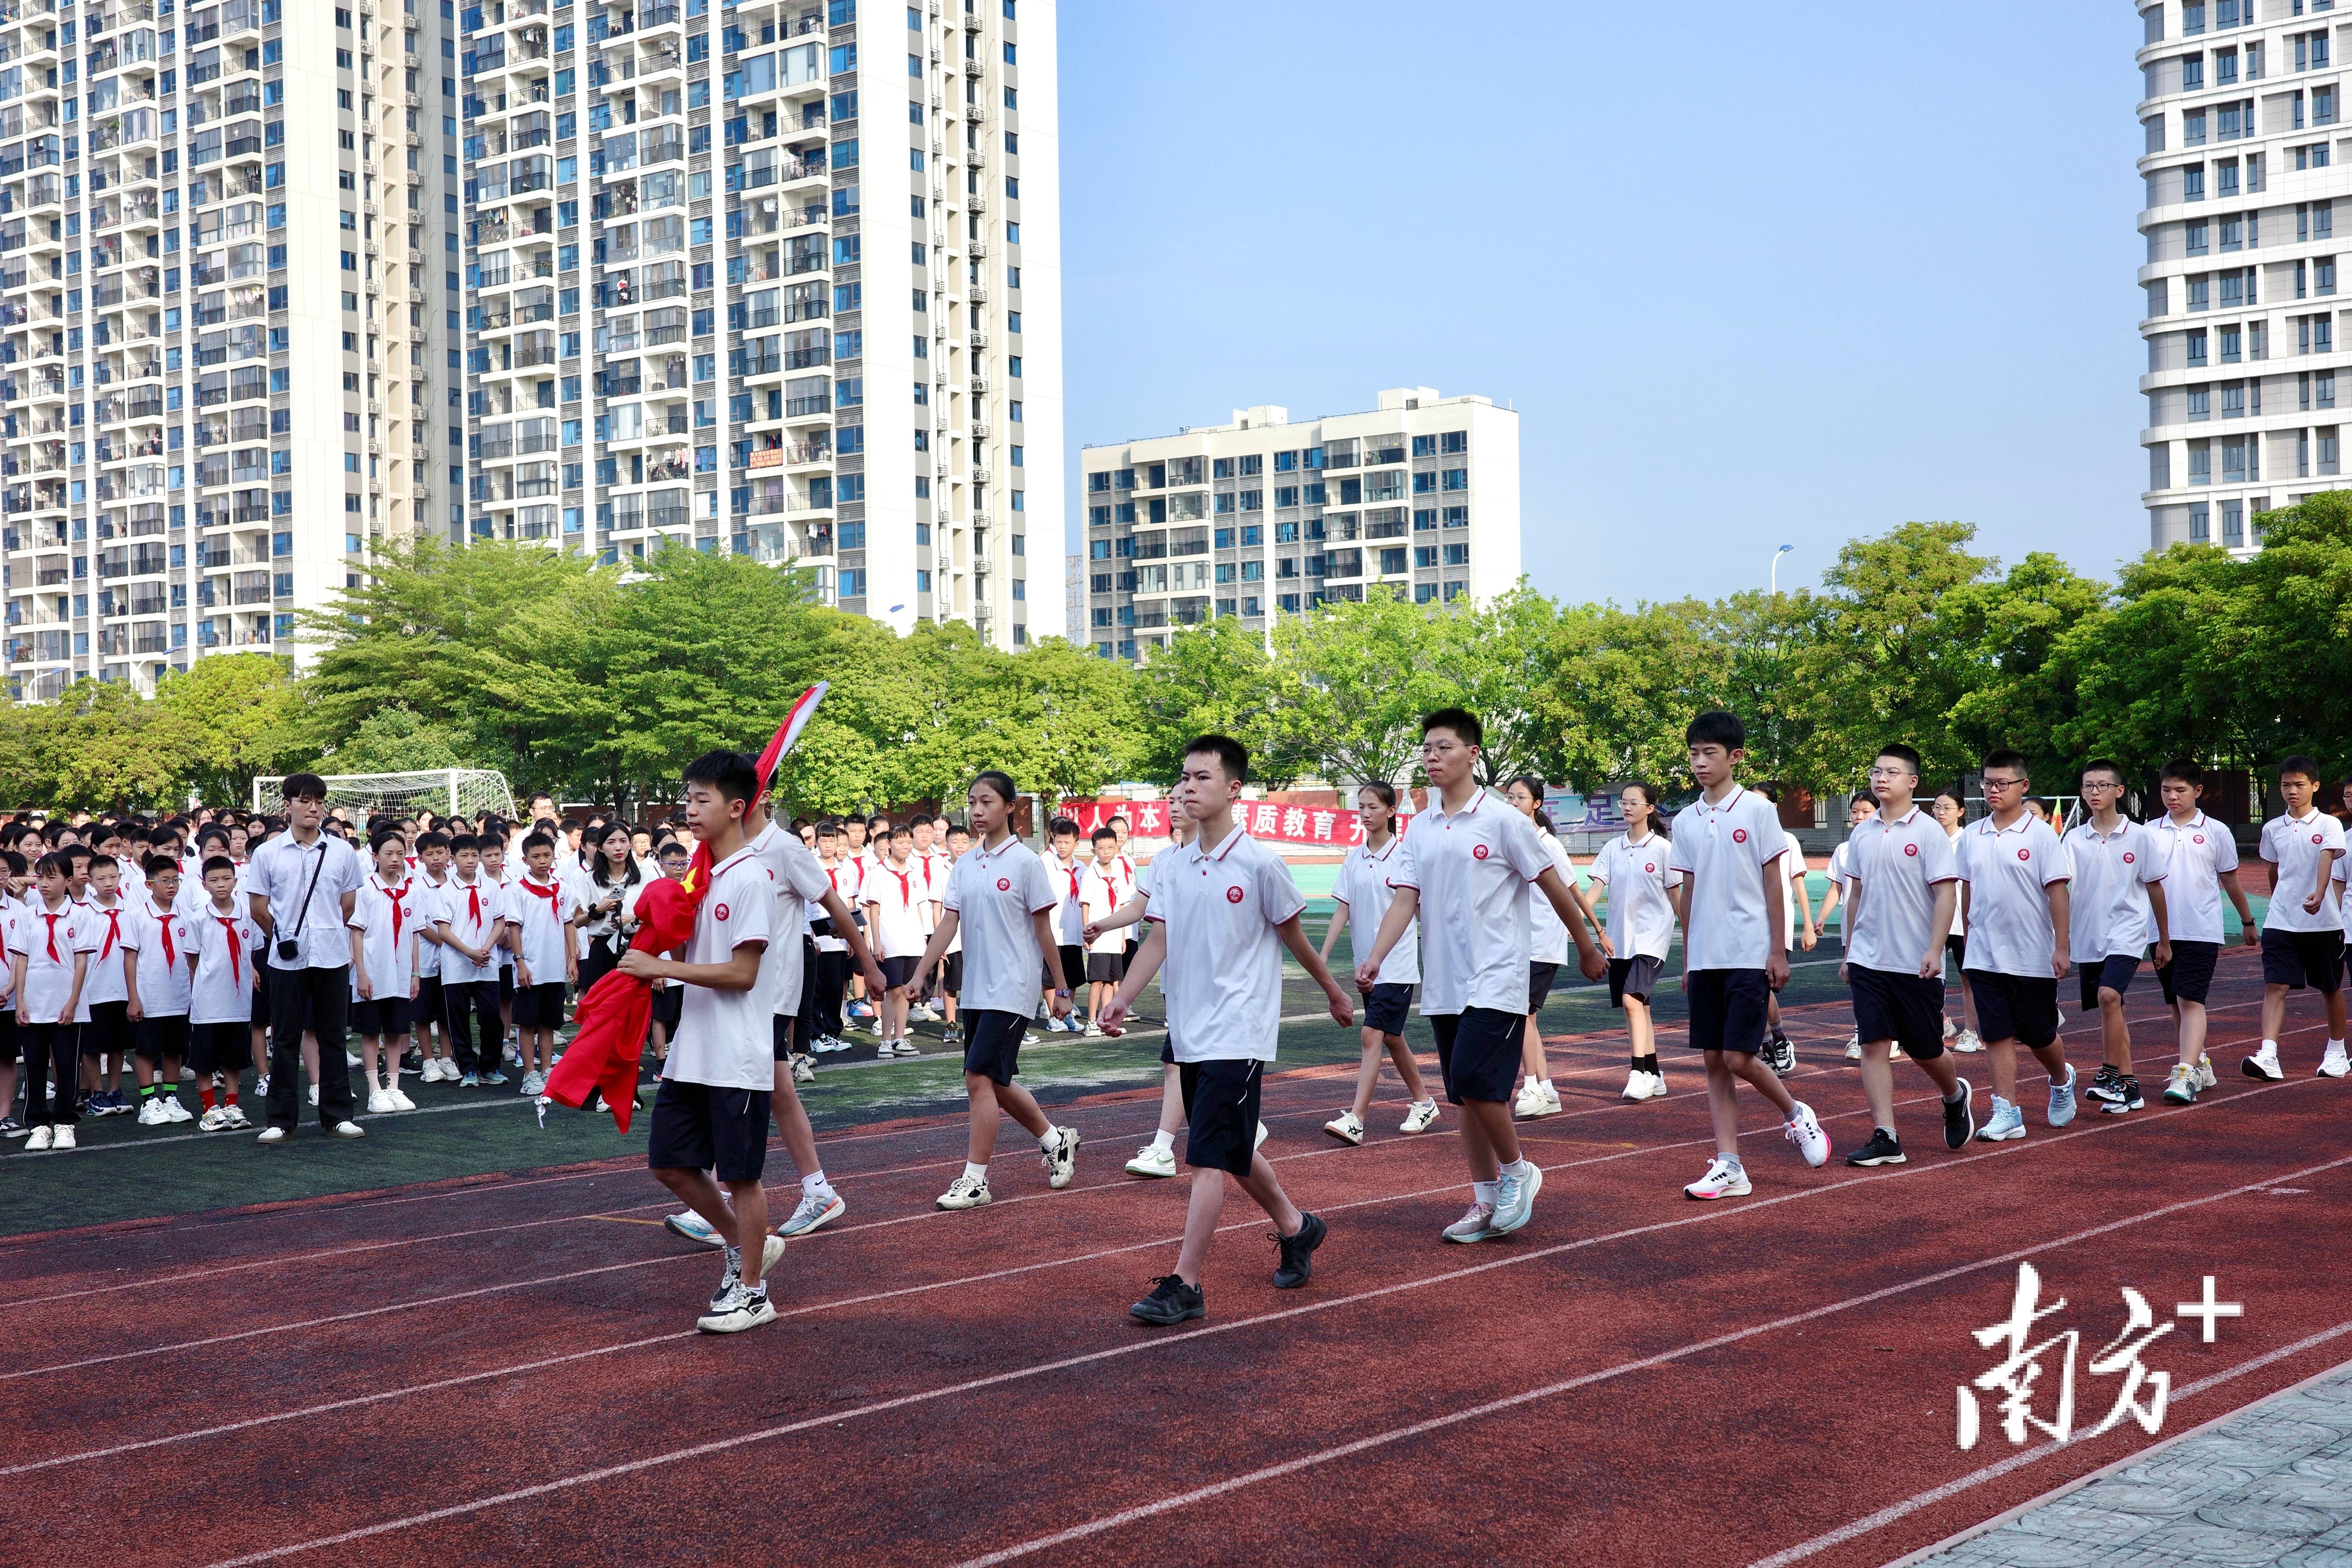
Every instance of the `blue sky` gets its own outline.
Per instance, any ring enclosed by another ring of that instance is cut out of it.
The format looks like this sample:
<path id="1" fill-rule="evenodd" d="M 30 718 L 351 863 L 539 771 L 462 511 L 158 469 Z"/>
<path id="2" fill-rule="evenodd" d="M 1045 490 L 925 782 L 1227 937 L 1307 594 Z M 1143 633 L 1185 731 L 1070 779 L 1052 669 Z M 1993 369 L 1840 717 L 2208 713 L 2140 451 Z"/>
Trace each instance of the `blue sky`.
<path id="1" fill-rule="evenodd" d="M 1762 586 L 1774 546 L 1790 542 L 1781 584 L 1814 582 L 1844 541 L 1914 519 L 1964 519 L 2002 559 L 2046 548 L 2100 575 L 2147 546 L 2139 394 L 2137 16 L 2124 0 L 1982 0 L 1972 7 L 1822 2 L 1807 7 L 1554 4 L 1163 4 L 1064 0 L 1060 19 L 1069 491 L 1076 522 L 1079 447 L 1223 420 L 1235 406 L 1279 403 L 1297 417 L 1368 408 L 1377 387 L 1419 384 L 1512 402 L 1521 413 L 1524 569 L 1547 594 L 1626 603 Z"/>

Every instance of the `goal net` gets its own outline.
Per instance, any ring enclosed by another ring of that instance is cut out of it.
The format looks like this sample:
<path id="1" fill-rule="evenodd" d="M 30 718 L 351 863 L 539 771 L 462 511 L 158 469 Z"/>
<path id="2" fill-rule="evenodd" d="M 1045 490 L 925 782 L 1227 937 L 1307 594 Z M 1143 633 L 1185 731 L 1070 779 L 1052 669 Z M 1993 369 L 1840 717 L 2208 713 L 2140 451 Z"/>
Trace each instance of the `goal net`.
<path id="1" fill-rule="evenodd" d="M 506 777 L 496 770 L 443 769 L 400 773 L 324 775 L 329 807 L 342 806 L 360 812 L 410 816 L 427 809 L 440 816 L 460 816 L 471 818 L 488 811 L 511 821 L 517 809 Z M 276 810 L 281 799 L 278 790 L 285 774 L 255 778 L 253 810 Z"/>

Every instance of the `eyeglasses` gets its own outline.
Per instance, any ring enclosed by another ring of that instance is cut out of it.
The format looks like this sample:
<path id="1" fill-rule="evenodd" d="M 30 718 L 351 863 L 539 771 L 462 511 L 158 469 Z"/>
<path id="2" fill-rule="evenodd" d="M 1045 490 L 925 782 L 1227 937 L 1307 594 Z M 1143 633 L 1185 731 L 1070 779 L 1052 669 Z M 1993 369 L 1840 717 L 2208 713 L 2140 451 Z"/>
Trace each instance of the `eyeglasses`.
<path id="1" fill-rule="evenodd" d="M 2024 778 L 2011 779 L 2000 779 L 1986 777 L 1981 780 L 1982 787 L 1989 793 L 1996 790 L 2004 791 L 2013 788 L 2021 788 L 2029 782 Z"/>
<path id="2" fill-rule="evenodd" d="M 1885 768 L 1874 766 L 1870 771 L 1869 776 L 1874 779 L 1893 779 L 1910 775 L 1911 770 L 1906 767 Z"/>

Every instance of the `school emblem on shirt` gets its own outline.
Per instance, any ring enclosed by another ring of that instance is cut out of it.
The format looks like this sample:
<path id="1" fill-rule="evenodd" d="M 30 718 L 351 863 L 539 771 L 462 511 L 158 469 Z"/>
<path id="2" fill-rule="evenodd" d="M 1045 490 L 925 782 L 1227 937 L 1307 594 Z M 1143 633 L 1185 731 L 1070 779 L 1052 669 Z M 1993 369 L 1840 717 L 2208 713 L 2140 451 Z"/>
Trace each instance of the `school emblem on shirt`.
<path id="1" fill-rule="evenodd" d="M 2204 836 L 2200 834 L 2192 835 L 2192 843 L 2201 846 L 2205 841 Z"/>
<path id="2" fill-rule="evenodd" d="M 997 880 L 996 885 L 998 891 L 1009 891 L 1011 886 L 1009 879 L 1001 877 Z"/>
<path id="3" fill-rule="evenodd" d="M 2017 857 L 2021 862 L 2030 861 L 2031 857 L 2030 850 L 2022 847 L 2017 851 Z"/>
<path id="4" fill-rule="evenodd" d="M 1745 843 L 1748 837 L 1744 828 L 1735 828 L 1733 837 L 1734 843 Z"/>
<path id="5" fill-rule="evenodd" d="M 2312 836 L 2311 841 L 2315 845 L 2323 844 L 2323 835 L 2315 832 Z"/>
<path id="6" fill-rule="evenodd" d="M 1915 844 L 1906 844 L 1905 849 L 1906 856 L 1916 858 L 1918 853 L 1918 847 Z"/>
<path id="7" fill-rule="evenodd" d="M 1239 886 L 1228 887 L 1225 896 L 1229 903 L 1238 904 L 1244 900 L 1244 889 Z"/>
<path id="8" fill-rule="evenodd" d="M 2136 858 L 2134 852 L 2126 851 L 2121 858 L 2124 864 L 2132 864 Z"/>
<path id="9" fill-rule="evenodd" d="M 1652 862 L 1644 865 L 1643 869 L 1646 874 L 1654 874 L 1656 870 L 1655 863 Z"/>
<path id="10" fill-rule="evenodd" d="M 1483 861 L 1489 857 L 1489 850 L 1487 845 L 1480 844 L 1474 847 L 1473 853 L 1474 858 Z"/>
<path id="11" fill-rule="evenodd" d="M 730 907 L 723 902 L 717 905 L 714 911 L 715 919 L 719 921 L 726 921 L 730 917 Z"/>

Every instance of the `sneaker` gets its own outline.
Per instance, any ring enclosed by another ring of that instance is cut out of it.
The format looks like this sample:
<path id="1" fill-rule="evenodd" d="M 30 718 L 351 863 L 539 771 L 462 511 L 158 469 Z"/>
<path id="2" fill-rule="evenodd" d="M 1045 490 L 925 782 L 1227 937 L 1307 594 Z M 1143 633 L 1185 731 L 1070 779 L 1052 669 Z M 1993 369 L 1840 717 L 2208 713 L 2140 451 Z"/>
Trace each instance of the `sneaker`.
<path id="1" fill-rule="evenodd" d="M 1796 1069 L 1796 1058 L 1793 1044 L 1785 1035 L 1775 1035 L 1767 1044 L 1761 1055 L 1776 1075 L 1784 1078 Z"/>
<path id="2" fill-rule="evenodd" d="M 1649 1081 L 1649 1098 L 1665 1098 L 1670 1091 L 1662 1072 L 1652 1072 L 1648 1074 Z"/>
<path id="3" fill-rule="evenodd" d="M 1846 1164 L 1855 1167 L 1870 1167 L 1907 1163 L 1907 1158 L 1895 1137 L 1884 1129 L 1874 1128 L 1871 1137 L 1864 1145 L 1846 1157 Z"/>
<path id="4" fill-rule="evenodd" d="M 1948 1015 L 1942 1018 L 1942 1039 L 1948 1044 L 1955 1038 L 1958 1032 L 1958 1026 Z"/>
<path id="5" fill-rule="evenodd" d="M 2120 1078 L 2121 1092 L 2119 1098 L 2107 1101 L 2103 1107 L 2104 1111 L 2110 1114 L 2123 1114 L 2144 1108 L 2144 1103 L 2136 1076 L 2125 1075 Z"/>
<path id="6" fill-rule="evenodd" d="M 1946 1101 L 1943 1106 L 1944 1132 L 1948 1149 L 1963 1150 L 1973 1137 L 1977 1126 L 1972 1109 L 1972 1086 L 1965 1078 L 1958 1080 L 1958 1096 L 1957 1100 Z"/>
<path id="7" fill-rule="evenodd" d="M 27 1151 L 45 1151 L 53 1148 L 54 1132 L 51 1126 L 46 1123 L 34 1127 L 30 1131 L 26 1144 Z"/>
<path id="8" fill-rule="evenodd" d="M 1462 1218 L 1444 1229 L 1441 1234 L 1444 1239 L 1453 1242 L 1466 1244 L 1480 1242 L 1500 1234 L 1493 1228 L 1494 1209 L 1489 1205 L 1475 1203 Z"/>
<path id="9" fill-rule="evenodd" d="M 1685 1197 L 1698 1201 L 1710 1201 L 1721 1198 L 1748 1195 L 1753 1189 L 1742 1167 L 1718 1155 L 1712 1162 L 1701 1179 L 1684 1187 Z"/>
<path id="10" fill-rule="evenodd" d="M 2200 1054 L 2196 1068 L 2199 1089 L 2202 1090 L 2214 1089 L 2218 1083 L 2218 1078 L 2210 1060 L 2210 1055 Z"/>
<path id="11" fill-rule="evenodd" d="M 952 1181 L 949 1189 L 936 1201 L 936 1207 L 944 1210 L 962 1210 L 988 1205 L 992 1199 L 984 1177 L 961 1174 Z"/>
<path id="12" fill-rule="evenodd" d="M 2247 1077 L 2271 1081 L 2282 1081 L 2284 1076 L 2279 1062 L 2275 1047 L 2267 1044 L 2261 1050 L 2242 1059 L 2242 1070 Z"/>
<path id="13" fill-rule="evenodd" d="M 1171 1326 L 1205 1316 L 1204 1296 L 1201 1287 L 1185 1284 L 1179 1276 L 1172 1274 L 1154 1279 L 1152 1291 L 1129 1308 L 1129 1317 L 1137 1321 L 1152 1326 Z"/>
<path id="14" fill-rule="evenodd" d="M 156 1126 L 167 1124 L 169 1119 L 163 1111 L 160 1100 L 149 1096 L 142 1100 L 137 1111 L 137 1123 L 142 1126 Z"/>
<path id="15" fill-rule="evenodd" d="M 1104 1033 L 1098 1024 L 1089 1019 L 1082 1032 L 1085 1037 L 1093 1038 L 1103 1037 Z"/>
<path id="16" fill-rule="evenodd" d="M 1257 1123 L 1253 1146 L 1254 1152 L 1265 1145 L 1270 1135 L 1269 1128 L 1261 1121 Z"/>
<path id="17" fill-rule="evenodd" d="M 319 1086 L 313 1084 L 308 1088 L 308 1103 L 310 1107 L 314 1109 L 318 1107 L 320 1093 Z"/>
<path id="18" fill-rule="evenodd" d="M 362 1057 L 357 1053 L 347 1050 L 347 1071 L 359 1068 L 363 1065 Z"/>
<path id="19" fill-rule="evenodd" d="M 1562 1104 L 1556 1087 L 1549 1084 L 1539 1085 L 1544 1106 L 1543 1115 L 1549 1116 L 1562 1113 Z"/>
<path id="20" fill-rule="evenodd" d="M 807 1055 L 794 1055 L 791 1061 L 792 1079 L 796 1084 L 812 1084 L 815 1076 L 812 1059 Z"/>
<path id="21" fill-rule="evenodd" d="M 1496 1204 L 1491 1227 L 1496 1235 L 1508 1234 L 1521 1227 L 1531 1218 L 1533 1203 L 1543 1184 L 1543 1174 L 1540 1167 L 1528 1161 L 1528 1176 L 1523 1180 L 1516 1179 L 1504 1172 L 1498 1183 Z"/>
<path id="22" fill-rule="evenodd" d="M 667 1215 L 662 1224 L 672 1233 L 690 1241 L 710 1246 L 725 1246 L 723 1239 L 702 1215 L 689 1210 Z"/>
<path id="23" fill-rule="evenodd" d="M 921 1054 L 919 1047 L 909 1038 L 903 1037 L 897 1042 L 897 1054 L 903 1058 L 914 1058 Z"/>
<path id="24" fill-rule="evenodd" d="M 393 1103 L 393 1109 L 397 1111 L 414 1111 L 416 1108 L 415 1102 L 403 1091 L 394 1089 L 386 1091 L 387 1097 Z"/>
<path id="25" fill-rule="evenodd" d="M 257 1075 L 255 1089 L 257 1098 L 266 1098 L 268 1092 L 270 1084 L 270 1075 L 265 1072 Z"/>
<path id="26" fill-rule="evenodd" d="M 2163 1096 L 2167 1102 L 2179 1105 L 2191 1105 L 2195 1103 L 2199 1089 L 2199 1075 L 2196 1068 L 2186 1063 L 2176 1063 L 2170 1071 Z"/>
<path id="27" fill-rule="evenodd" d="M 2067 1078 L 2063 1085 L 2053 1079 L 2050 1087 L 2047 1119 L 2052 1128 L 2063 1128 L 2071 1122 L 2077 1111 L 2076 1084 L 2078 1080 L 2078 1071 L 2069 1063 Z"/>
<path id="28" fill-rule="evenodd" d="M 536 1096 L 544 1091 L 546 1079 L 543 1073 L 535 1070 L 525 1075 L 520 1089 L 520 1095 L 527 1097 Z"/>
<path id="29" fill-rule="evenodd" d="M 1850 1037 L 1844 1051 L 1845 1059 L 1852 1061 L 1861 1061 L 1863 1053 L 1857 1029 Z"/>
<path id="30" fill-rule="evenodd" d="M 516 1042 L 510 1037 L 504 1045 L 502 1051 L 502 1061 L 509 1063 L 519 1064 L 520 1059 L 519 1048 Z"/>
<path id="31" fill-rule="evenodd" d="M 885 1022 L 877 1013 L 873 1019 L 871 1032 L 878 1037 L 882 1036 L 887 1026 Z"/>
<path id="32" fill-rule="evenodd" d="M 2103 1062 L 2091 1085 L 2085 1092 L 2089 1098 L 2105 1102 L 2113 1100 L 2119 1097 L 2121 1075 L 2112 1064 Z"/>
<path id="33" fill-rule="evenodd" d="M 1326 1239 L 1328 1228 L 1324 1221 L 1313 1214 L 1302 1212 L 1300 1230 L 1288 1237 L 1276 1236 L 1280 1259 L 1272 1281 L 1276 1289 L 1297 1289 L 1307 1283 L 1311 1276 L 1311 1255 Z"/>
<path id="34" fill-rule="evenodd" d="M 379 1115 L 390 1113 L 394 1108 L 389 1097 L 383 1090 L 376 1089 L 369 1094 L 367 1101 L 367 1112 L 372 1115 Z"/>
<path id="35" fill-rule="evenodd" d="M 472 1089 L 480 1087 L 482 1081 L 478 1073 L 467 1072 L 457 1080 L 461 1088 Z"/>
<path id="36" fill-rule="evenodd" d="M 1145 1177 L 1173 1177 L 1177 1173 L 1177 1162 L 1171 1147 L 1163 1148 L 1154 1143 L 1142 1147 L 1133 1158 L 1127 1162 L 1124 1168 L 1127 1173 Z"/>
<path id="37" fill-rule="evenodd" d="M 1631 1101 L 1643 1100 L 1651 1097 L 1649 1081 L 1652 1075 L 1645 1069 L 1634 1068 L 1629 1071 L 1628 1079 L 1621 1095 L 1622 1099 Z"/>
<path id="38" fill-rule="evenodd" d="M 226 1130 L 228 1125 L 224 1107 L 215 1106 L 205 1110 L 198 1120 L 198 1129 L 205 1132 L 215 1132 Z"/>
<path id="39" fill-rule="evenodd" d="M 2348 1058 L 2346 1043 L 2340 1041 L 2328 1044 L 2322 1063 L 2316 1070 L 2319 1076 L 2334 1079 L 2343 1078 L 2352 1071 L 2352 1058 Z"/>
<path id="40" fill-rule="evenodd" d="M 1819 1168 L 1825 1163 L 1831 1152 L 1831 1142 L 1810 1107 L 1802 1102 L 1797 1102 L 1793 1115 L 1784 1123 L 1784 1135 L 1787 1141 L 1796 1144 L 1809 1167 Z"/>
<path id="41" fill-rule="evenodd" d="M 2028 1135 L 2021 1107 L 1994 1095 L 1990 1118 L 1975 1134 L 1977 1140 L 1990 1142 L 2024 1139 Z"/>
<path id="42" fill-rule="evenodd" d="M 1041 1160 L 1048 1174 L 1050 1188 L 1058 1190 L 1066 1186 L 1074 1176 L 1076 1154 L 1081 1143 L 1081 1134 L 1073 1128 L 1060 1127 L 1053 1130 L 1049 1142 L 1041 1147 Z"/>
<path id="43" fill-rule="evenodd" d="M 963 1045 L 965 1037 L 962 1026 L 959 1024 L 950 1024 L 945 1026 L 942 1036 L 942 1041 L 945 1046 L 958 1047 Z"/>
<path id="44" fill-rule="evenodd" d="M 77 1148 L 77 1129 L 71 1124 L 59 1124 L 55 1129 L 52 1148 L 58 1151 L 68 1151 Z"/>
<path id="45" fill-rule="evenodd" d="M 1514 1117 L 1518 1120 L 1538 1119 L 1548 1114 L 1545 1108 L 1540 1081 L 1530 1079 L 1518 1093 L 1514 1103 Z"/>
<path id="46" fill-rule="evenodd" d="M 332 1135 L 338 1138 L 351 1140 L 362 1138 L 366 1135 L 364 1128 L 355 1121 L 347 1119 L 335 1123 L 331 1130 Z"/>
<path id="47" fill-rule="evenodd" d="M 510 1081 L 502 1071 L 494 1068 L 489 1072 L 481 1076 L 480 1082 L 481 1087 L 500 1087 Z"/>
<path id="48" fill-rule="evenodd" d="M 748 1291 L 739 1284 L 725 1300 L 714 1304 L 710 1311 L 698 1319 L 697 1327 L 702 1332 L 715 1334 L 737 1333 L 774 1321 L 777 1315 L 764 1287 Z"/>
<path id="49" fill-rule="evenodd" d="M 845 1211 L 845 1204 L 837 1193 L 829 1191 L 820 1194 L 805 1194 L 793 1212 L 777 1230 L 784 1237 L 793 1237 L 808 1234 L 841 1216 Z"/>
<path id="50" fill-rule="evenodd" d="M 241 1131 L 249 1128 L 252 1124 L 239 1105 L 232 1102 L 223 1108 L 229 1130 Z"/>
<path id="51" fill-rule="evenodd" d="M 1414 1134 L 1426 1131 L 1436 1123 L 1440 1113 L 1437 1103 L 1433 1099 L 1416 1102 L 1410 1108 L 1400 1127 L 1402 1132 Z"/>
<path id="52" fill-rule="evenodd" d="M 273 1125 L 263 1130 L 257 1139 L 257 1142 L 263 1144 L 278 1144 L 289 1142 L 291 1130 Z"/>
<path id="53" fill-rule="evenodd" d="M 158 1096 L 158 1102 L 162 1107 L 167 1121 L 175 1124 L 194 1120 L 194 1114 L 189 1110 L 174 1093 Z"/>
<path id="54" fill-rule="evenodd" d="M 29 1130 L 14 1116 L 0 1116 L 0 1137 L 16 1138 L 26 1136 Z"/>
<path id="55" fill-rule="evenodd" d="M 1952 1042 L 1951 1048 L 1958 1053 L 1979 1053 L 1987 1048 L 1976 1030 L 1964 1028 Z"/>
<path id="56" fill-rule="evenodd" d="M 1360 1145 L 1363 1141 L 1365 1131 L 1363 1123 L 1350 1110 L 1323 1124 L 1323 1131 L 1341 1142 L 1350 1145 Z"/>

